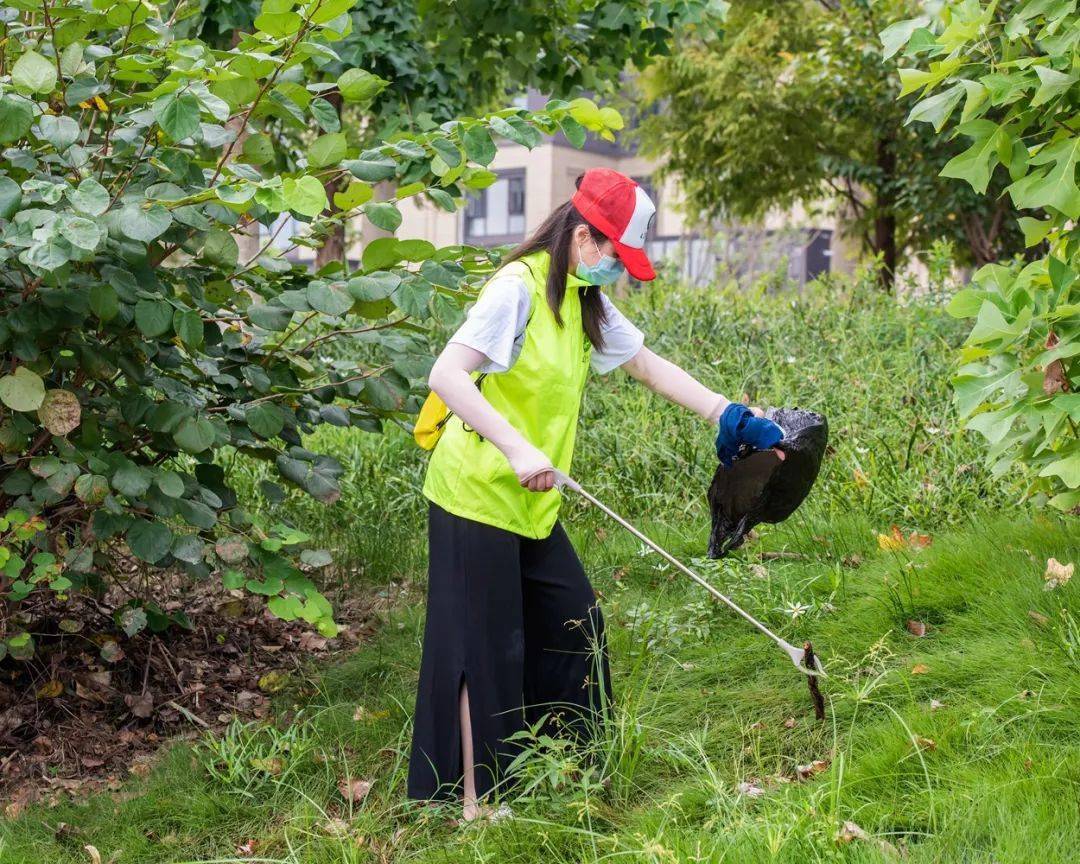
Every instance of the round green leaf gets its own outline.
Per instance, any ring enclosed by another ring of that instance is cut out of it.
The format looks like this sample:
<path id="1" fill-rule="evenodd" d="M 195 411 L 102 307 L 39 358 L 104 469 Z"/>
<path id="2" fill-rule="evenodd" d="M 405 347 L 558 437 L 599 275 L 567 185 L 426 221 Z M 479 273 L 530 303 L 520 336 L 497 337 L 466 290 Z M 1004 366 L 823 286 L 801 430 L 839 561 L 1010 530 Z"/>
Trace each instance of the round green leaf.
<path id="1" fill-rule="evenodd" d="M 199 102 L 192 93 L 178 91 L 161 96 L 153 102 L 153 113 L 156 120 L 163 130 L 174 140 L 179 141 L 192 136 L 199 131 Z"/>
<path id="2" fill-rule="evenodd" d="M 170 550 L 172 544 L 173 536 L 168 527 L 159 522 L 144 520 L 136 520 L 128 530 L 126 536 L 128 545 L 134 555 L 147 563 L 154 564 L 161 560 Z"/>
<path id="3" fill-rule="evenodd" d="M 353 68 L 345 71 L 338 79 L 338 88 L 346 102 L 366 104 L 376 97 L 389 83 L 383 79 L 364 70 Z"/>
<path id="4" fill-rule="evenodd" d="M 199 564 L 203 559 L 205 545 L 197 534 L 184 534 L 176 536 L 172 548 L 172 553 L 175 558 L 193 564 Z"/>
<path id="5" fill-rule="evenodd" d="M 120 227 L 124 234 L 132 239 L 143 242 L 151 242 L 167 230 L 172 222 L 172 215 L 162 204 L 154 204 L 147 209 L 133 202 L 124 206 L 121 210 L 119 216 Z"/>
<path id="6" fill-rule="evenodd" d="M 496 146 L 488 130 L 482 125 L 473 125 L 465 131 L 463 137 L 466 152 L 470 160 L 485 166 L 491 163 L 497 152 Z"/>
<path id="7" fill-rule="evenodd" d="M 294 212 L 313 218 L 321 213 L 327 208 L 328 202 L 323 184 L 316 178 L 312 176 L 303 176 L 297 179 L 285 178 L 283 185 L 283 189 L 286 206 Z"/>
<path id="8" fill-rule="evenodd" d="M 80 133 L 79 126 L 74 118 L 64 115 L 57 116 L 45 114 L 38 121 L 36 134 L 53 145 L 57 152 L 64 153 L 79 137 Z"/>
<path id="9" fill-rule="evenodd" d="M 384 270 L 398 263 L 404 256 L 399 252 L 400 241 L 393 237 L 387 238 L 375 238 L 365 246 L 362 255 L 362 263 L 366 271 Z"/>
<path id="10" fill-rule="evenodd" d="M 22 199 L 22 193 L 20 185 L 7 176 L 0 176 L 0 219 L 9 220 L 19 210 Z"/>
<path id="11" fill-rule="evenodd" d="M 215 439 L 214 427 L 210 421 L 204 418 L 189 417 L 181 422 L 173 436 L 175 442 L 184 451 L 193 454 L 197 454 L 209 448 Z"/>
<path id="12" fill-rule="evenodd" d="M 204 333 L 202 318 L 196 310 L 176 310 L 173 315 L 172 327 L 175 333 L 186 346 L 191 349 L 197 349 L 203 345 Z"/>
<path id="13" fill-rule="evenodd" d="M 149 490 L 153 477 L 150 471 L 141 466 L 129 461 L 116 470 L 111 479 L 111 485 L 119 493 L 133 499 L 143 496 Z"/>
<path id="14" fill-rule="evenodd" d="M 366 275 L 354 277 L 346 284 L 349 292 L 356 300 L 366 302 L 387 299 L 402 280 L 397 274 L 387 272 L 377 272 Z"/>
<path id="15" fill-rule="evenodd" d="M 156 484 L 163 494 L 171 498 L 181 498 L 184 492 L 184 482 L 180 475 L 175 472 L 160 470 L 156 472 L 155 479 Z"/>
<path id="16" fill-rule="evenodd" d="M 336 132 L 321 136 L 315 140 L 307 150 L 308 167 L 312 169 L 317 169 L 337 164 L 345 157 L 347 149 L 346 136 L 342 133 Z"/>
<path id="17" fill-rule="evenodd" d="M 428 241 L 419 239 L 402 240 L 398 243 L 397 250 L 402 259 L 409 261 L 417 262 L 426 260 L 435 254 L 435 246 Z"/>
<path id="18" fill-rule="evenodd" d="M 102 230 L 98 223 L 84 217 L 69 215 L 64 215 L 58 221 L 58 233 L 73 246 L 89 251 L 96 249 L 102 238 Z"/>
<path id="19" fill-rule="evenodd" d="M 239 259 L 239 245 L 231 233 L 222 229 L 216 228 L 208 232 L 202 251 L 202 257 L 208 261 L 226 270 L 230 270 L 235 267 Z"/>
<path id="20" fill-rule="evenodd" d="M 290 36 L 298 32 L 304 23 L 304 19 L 295 12 L 288 11 L 280 13 L 266 13 L 258 15 L 254 21 L 254 26 L 259 30 L 271 36 L 278 37 Z"/>
<path id="21" fill-rule="evenodd" d="M 13 373 L 0 377 L 0 400 L 5 405 L 15 411 L 25 412 L 37 410 L 44 401 L 45 393 L 44 383 L 41 377 L 31 370 L 24 366 L 19 366 Z"/>
<path id="22" fill-rule="evenodd" d="M 245 421 L 250 429 L 259 436 L 268 439 L 276 437 L 284 427 L 284 415 L 279 407 L 271 403 L 265 402 L 248 408 L 245 412 Z"/>
<path id="23" fill-rule="evenodd" d="M 31 102 L 27 99 L 11 93 L 0 98 L 0 144 L 7 144 L 17 141 L 25 136 L 30 130 L 33 120 L 33 108 Z"/>
<path id="24" fill-rule="evenodd" d="M 353 299 L 343 287 L 320 280 L 315 280 L 308 285 L 306 292 L 306 299 L 311 308 L 330 316 L 337 317 L 342 315 L 350 309 L 353 303 Z"/>
<path id="25" fill-rule="evenodd" d="M 449 140 L 442 138 L 435 138 L 430 143 L 437 153 L 450 168 L 458 166 L 461 162 L 461 153 L 457 146 Z"/>
<path id="26" fill-rule="evenodd" d="M 91 286 L 89 293 L 89 305 L 92 312 L 103 322 L 109 321 L 119 313 L 119 300 L 114 288 L 109 283 L 97 283 Z"/>
<path id="27" fill-rule="evenodd" d="M 345 161 L 342 165 L 355 177 L 366 182 L 374 183 L 394 177 L 397 172 L 397 163 L 390 157 L 375 152 L 362 154 L 359 158 Z"/>
<path id="28" fill-rule="evenodd" d="M 351 182 L 347 189 L 335 193 L 333 197 L 334 204 L 338 209 L 348 211 L 360 206 L 370 200 L 373 194 L 371 186 L 361 181 Z"/>
<path id="29" fill-rule="evenodd" d="M 340 131 L 340 118 L 337 110 L 328 100 L 321 98 L 314 98 L 309 106 L 309 110 L 321 129 L 326 132 L 336 132 Z"/>
<path id="30" fill-rule="evenodd" d="M 267 135 L 261 133 L 252 135 L 245 139 L 242 149 L 242 162 L 257 166 L 263 165 L 271 161 L 275 154 L 272 141 Z"/>
<path id="31" fill-rule="evenodd" d="M 18 89 L 31 93 L 51 93 L 57 84 L 58 76 L 55 64 L 33 50 L 22 54 L 11 68 L 12 81 Z"/>
<path id="32" fill-rule="evenodd" d="M 377 227 L 390 232 L 394 232 L 401 225 L 402 215 L 396 206 L 389 202 L 379 202 L 366 205 L 364 209 L 365 214 L 371 223 Z"/>
<path id="33" fill-rule="evenodd" d="M 170 304 L 162 300 L 141 299 L 135 305 L 135 322 L 140 331 L 148 338 L 157 338 L 169 332 L 172 324 L 173 308 Z"/>
<path id="34" fill-rule="evenodd" d="M 89 216 L 95 217 L 103 214 L 108 208 L 110 201 L 109 194 L 105 187 L 92 177 L 82 180 L 76 188 L 67 188 L 67 196 L 75 209 Z"/>

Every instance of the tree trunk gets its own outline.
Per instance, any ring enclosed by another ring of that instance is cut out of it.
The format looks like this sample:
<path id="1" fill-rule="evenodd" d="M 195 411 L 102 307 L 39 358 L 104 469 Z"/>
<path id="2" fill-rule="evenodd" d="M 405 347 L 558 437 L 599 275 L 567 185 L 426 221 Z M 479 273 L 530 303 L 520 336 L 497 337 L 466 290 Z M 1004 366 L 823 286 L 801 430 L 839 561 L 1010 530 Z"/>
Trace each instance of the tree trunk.
<path id="1" fill-rule="evenodd" d="M 875 254 L 880 255 L 882 268 L 879 272 L 879 285 L 883 290 L 890 291 L 894 288 L 898 253 L 896 241 L 895 185 L 896 163 L 892 135 L 877 139 L 876 165 L 881 173 L 875 196 L 873 235 L 873 250 Z"/>
<path id="2" fill-rule="evenodd" d="M 984 226 L 982 215 L 976 212 L 963 217 L 963 226 L 976 268 L 997 261 L 1000 256 L 998 249 L 998 241 L 1006 208 L 1005 198 L 1000 198 L 996 203 L 988 226 Z"/>
<path id="3" fill-rule="evenodd" d="M 334 261 L 345 261 L 346 255 L 346 234 L 344 221 L 334 225 L 331 232 L 327 237 L 322 247 L 316 251 L 316 270 Z M 324 186 L 329 205 L 324 215 L 331 215 L 340 211 L 333 202 L 334 194 L 342 188 L 341 180 L 327 182 Z M 340 93 L 334 90 L 323 97 L 334 107 L 340 120 L 342 107 L 342 99 Z"/>

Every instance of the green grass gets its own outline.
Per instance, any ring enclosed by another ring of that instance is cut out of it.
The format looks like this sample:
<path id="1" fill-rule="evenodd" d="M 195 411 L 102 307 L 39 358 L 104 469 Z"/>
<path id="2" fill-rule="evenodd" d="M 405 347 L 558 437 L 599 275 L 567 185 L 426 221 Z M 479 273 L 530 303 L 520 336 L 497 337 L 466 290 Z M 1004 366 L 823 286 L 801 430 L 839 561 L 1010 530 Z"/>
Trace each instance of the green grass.
<path id="1" fill-rule="evenodd" d="M 699 560 L 708 534 L 704 492 L 714 464 L 706 429 L 616 374 L 589 386 L 574 475 L 791 641 L 811 638 L 829 666 L 827 722 L 815 723 L 805 683 L 782 653 L 579 501 L 568 505 L 564 518 L 602 599 L 609 623 L 616 702 L 612 719 L 590 754 L 534 741 L 510 821 L 485 826 L 451 827 L 452 808 L 425 811 L 404 801 L 404 776 L 422 625 L 423 510 L 418 491 L 423 463 L 403 433 L 374 438 L 332 430 L 311 444 L 334 452 L 348 465 L 343 500 L 333 509 L 291 499 L 287 513 L 346 560 L 340 591 L 405 581 L 413 585 L 405 601 L 387 614 L 377 640 L 331 668 L 316 670 L 279 703 L 277 727 L 234 727 L 216 740 L 172 749 L 148 779 L 129 781 L 121 792 L 27 814 L 0 827 L 1 864 L 87 862 L 86 843 L 118 863 L 229 861 L 302 862 L 739 862 L 882 861 L 901 848 L 912 862 L 1067 862 L 1080 843 L 1080 603 L 1077 582 L 1043 591 L 1045 560 L 1080 558 L 1078 521 L 1018 506 L 1015 484 L 990 478 L 979 464 L 982 444 L 959 431 L 946 392 L 950 347 L 961 335 L 937 307 L 896 307 L 886 298 L 834 286 L 827 292 L 757 298 L 657 288 L 627 303 L 656 348 L 729 393 L 762 403 L 799 401 L 830 416 L 834 451 L 811 500 L 787 524 L 764 528 L 757 543 L 722 563 Z M 875 535 L 894 524 L 935 537 L 926 550 L 881 551 Z M 342 778 L 369 778 L 373 790 L 363 802 L 349 806 L 336 789 Z M 807 780 L 786 782 L 815 759 L 830 765 Z M 845 822 L 855 822 L 867 836 L 838 842 Z M 259 470 L 238 463 L 253 500 Z M 906 631 L 908 618 L 930 625 L 922 639 Z M 238 857 L 236 848 L 256 838 L 255 856 Z M 762 549 L 793 556 L 759 562 Z M 79 834 L 53 831 L 60 821 L 78 827 Z M 764 790 L 758 797 L 740 792 L 740 782 Z"/>

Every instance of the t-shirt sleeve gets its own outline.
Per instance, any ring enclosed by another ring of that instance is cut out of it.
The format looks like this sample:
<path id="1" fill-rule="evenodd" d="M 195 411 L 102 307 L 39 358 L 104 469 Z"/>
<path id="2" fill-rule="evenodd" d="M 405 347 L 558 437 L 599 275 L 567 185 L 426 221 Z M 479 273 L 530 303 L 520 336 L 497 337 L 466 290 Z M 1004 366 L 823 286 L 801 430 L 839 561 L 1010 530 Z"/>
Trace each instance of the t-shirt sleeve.
<path id="1" fill-rule="evenodd" d="M 508 371 L 516 358 L 515 342 L 522 334 L 528 321 L 531 303 L 527 287 L 521 277 L 510 274 L 502 274 L 494 277 L 484 286 L 477 300 L 469 311 L 465 320 L 449 341 L 470 347 L 484 354 L 489 359 L 477 371 L 493 373 Z"/>
<path id="2" fill-rule="evenodd" d="M 604 347 L 602 351 L 593 350 L 591 358 L 591 368 L 599 374 L 605 374 L 631 360 L 640 350 L 644 343 L 644 334 L 627 318 L 619 311 L 605 294 L 601 293 L 601 299 L 606 315 L 606 321 L 602 328 Z"/>

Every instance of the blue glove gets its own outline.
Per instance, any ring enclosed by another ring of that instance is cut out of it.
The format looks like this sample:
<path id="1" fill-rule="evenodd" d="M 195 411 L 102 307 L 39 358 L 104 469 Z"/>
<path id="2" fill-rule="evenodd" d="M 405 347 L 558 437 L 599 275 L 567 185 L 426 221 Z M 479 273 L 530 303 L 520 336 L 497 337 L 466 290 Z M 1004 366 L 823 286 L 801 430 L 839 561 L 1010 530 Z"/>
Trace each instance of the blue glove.
<path id="1" fill-rule="evenodd" d="M 730 403 L 722 414 L 719 421 L 716 442 L 716 451 L 718 459 L 727 467 L 731 466 L 741 446 L 746 445 L 758 450 L 764 450 L 776 446 L 783 438 L 784 433 L 780 426 L 769 420 L 757 417 L 744 405 L 737 403 Z"/>

